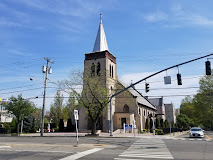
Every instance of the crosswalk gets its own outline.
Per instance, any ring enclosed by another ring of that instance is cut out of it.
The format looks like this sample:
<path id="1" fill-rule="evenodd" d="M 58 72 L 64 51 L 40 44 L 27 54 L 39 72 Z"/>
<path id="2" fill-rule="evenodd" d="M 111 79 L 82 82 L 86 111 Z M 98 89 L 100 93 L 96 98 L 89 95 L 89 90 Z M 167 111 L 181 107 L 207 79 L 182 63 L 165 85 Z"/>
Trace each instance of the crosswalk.
<path id="1" fill-rule="evenodd" d="M 165 160 L 170 159 L 174 159 L 167 147 L 162 139 L 139 139 L 134 143 L 125 151 L 121 154 L 120 154 L 118 158 L 114 158 L 114 160 L 136 160 L 155 159 L 161 159 Z"/>

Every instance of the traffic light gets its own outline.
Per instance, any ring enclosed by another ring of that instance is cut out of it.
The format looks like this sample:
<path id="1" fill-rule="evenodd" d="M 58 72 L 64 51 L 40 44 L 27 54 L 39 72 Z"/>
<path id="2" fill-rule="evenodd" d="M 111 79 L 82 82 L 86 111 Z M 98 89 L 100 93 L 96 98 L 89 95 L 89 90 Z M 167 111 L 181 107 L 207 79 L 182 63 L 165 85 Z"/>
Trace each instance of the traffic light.
<path id="1" fill-rule="evenodd" d="M 145 91 L 146 93 L 149 92 L 149 83 L 145 83 Z"/>
<path id="2" fill-rule="evenodd" d="M 177 77 L 177 79 L 178 85 L 182 85 L 181 73 L 180 75 L 178 72 Z"/>
<path id="3" fill-rule="evenodd" d="M 148 117 L 151 118 L 152 116 L 152 114 L 149 114 Z"/>
<path id="4" fill-rule="evenodd" d="M 206 61 L 205 63 L 206 69 L 206 75 L 211 75 L 211 65 L 210 61 Z"/>

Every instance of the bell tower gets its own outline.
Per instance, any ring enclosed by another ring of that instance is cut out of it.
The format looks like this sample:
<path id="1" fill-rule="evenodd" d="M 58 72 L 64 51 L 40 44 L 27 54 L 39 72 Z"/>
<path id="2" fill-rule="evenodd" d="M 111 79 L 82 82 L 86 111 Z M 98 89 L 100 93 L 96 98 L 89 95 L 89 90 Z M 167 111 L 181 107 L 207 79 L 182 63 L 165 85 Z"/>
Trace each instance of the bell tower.
<path id="1" fill-rule="evenodd" d="M 99 27 L 94 46 L 93 51 L 92 53 L 87 53 L 85 54 L 84 67 L 84 76 L 87 75 L 96 76 L 100 76 L 103 80 L 102 82 L 104 87 L 108 88 L 109 91 L 108 96 L 111 96 L 113 92 L 116 88 L 117 78 L 117 70 L 116 57 L 111 53 L 109 51 L 106 38 L 102 21 L 102 14 L 100 14 L 100 22 Z M 110 112 L 110 107 L 109 103 L 107 107 L 105 110 L 101 119 L 101 127 L 100 129 L 105 131 L 109 130 Z M 82 120 L 79 119 L 79 124 L 81 128 L 88 129 L 88 118 L 85 114 L 85 118 L 81 118 Z M 115 108 L 115 99 L 113 99 L 112 104 L 113 112 L 114 114 Z M 82 111 L 81 114 L 83 114 Z"/>

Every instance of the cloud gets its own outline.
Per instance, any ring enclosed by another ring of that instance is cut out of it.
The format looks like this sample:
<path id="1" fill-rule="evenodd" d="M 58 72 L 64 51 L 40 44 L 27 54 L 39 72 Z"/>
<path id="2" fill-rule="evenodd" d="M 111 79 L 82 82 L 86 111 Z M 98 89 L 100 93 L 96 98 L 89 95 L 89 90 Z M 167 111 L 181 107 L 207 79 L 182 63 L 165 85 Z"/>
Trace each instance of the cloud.
<path id="1" fill-rule="evenodd" d="M 180 4 L 177 4 L 177 3 L 167 8 L 169 8 L 170 9 L 159 10 L 159 9 L 155 11 L 155 10 L 149 13 L 143 14 L 143 16 L 142 16 L 145 21 L 151 23 L 155 23 L 162 22 L 162 25 L 165 27 L 173 27 L 192 26 L 212 27 L 213 25 L 213 19 L 210 18 L 209 15 L 205 15 L 203 12 L 199 13 L 189 8 L 185 9 L 183 8 L 185 7 Z"/>
<path id="2" fill-rule="evenodd" d="M 146 21 L 149 22 L 154 23 L 152 22 L 157 22 L 164 21 L 168 19 L 168 15 L 165 13 L 161 11 L 157 11 L 157 12 L 150 13 L 146 15 L 143 16 Z"/>

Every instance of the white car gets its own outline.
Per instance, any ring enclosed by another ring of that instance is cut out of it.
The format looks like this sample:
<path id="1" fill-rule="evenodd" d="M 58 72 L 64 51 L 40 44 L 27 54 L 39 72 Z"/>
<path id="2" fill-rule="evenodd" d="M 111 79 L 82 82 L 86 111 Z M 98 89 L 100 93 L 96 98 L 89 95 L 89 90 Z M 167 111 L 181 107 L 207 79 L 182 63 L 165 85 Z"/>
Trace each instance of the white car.
<path id="1" fill-rule="evenodd" d="M 192 127 L 189 132 L 189 137 L 204 137 L 204 131 L 203 133 L 204 129 L 203 131 L 200 127 Z"/>

